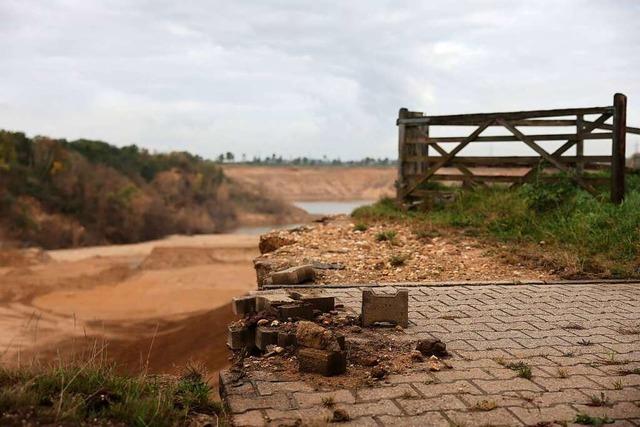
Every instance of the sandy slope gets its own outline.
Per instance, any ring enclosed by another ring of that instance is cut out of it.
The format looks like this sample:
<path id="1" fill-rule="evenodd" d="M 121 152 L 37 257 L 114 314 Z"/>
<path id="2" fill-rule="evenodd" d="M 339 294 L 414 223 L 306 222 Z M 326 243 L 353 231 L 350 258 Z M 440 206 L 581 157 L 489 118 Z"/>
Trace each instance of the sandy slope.
<path id="1" fill-rule="evenodd" d="M 204 235 L 200 236 L 174 236 L 163 240 L 138 244 L 50 251 L 48 260 L 44 257 L 26 266 L 0 268 L 0 361 L 22 361 L 32 357 L 50 359 L 60 352 L 67 355 L 93 344 L 95 340 L 108 342 L 108 354 L 126 369 L 136 371 L 149 354 L 150 370 L 165 372 L 177 369 L 189 361 L 201 361 L 214 370 L 226 364 L 225 327 L 232 317 L 229 300 L 255 288 L 255 274 L 251 260 L 258 255 L 257 236 L 227 235 Z"/>
<path id="2" fill-rule="evenodd" d="M 225 174 L 231 178 L 252 187 L 261 187 L 271 194 L 290 201 L 343 200 L 376 200 L 384 196 L 392 196 L 395 192 L 394 187 L 397 171 L 396 167 L 313 167 L 267 166 L 225 165 L 224 170 Z"/>

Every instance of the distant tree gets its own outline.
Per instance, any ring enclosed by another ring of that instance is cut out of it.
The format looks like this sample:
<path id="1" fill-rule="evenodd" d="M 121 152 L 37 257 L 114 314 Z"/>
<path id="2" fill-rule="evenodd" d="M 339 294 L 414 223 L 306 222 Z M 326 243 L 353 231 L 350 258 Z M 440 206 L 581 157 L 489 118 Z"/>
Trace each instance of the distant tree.
<path id="1" fill-rule="evenodd" d="M 227 161 L 229 162 L 233 162 L 234 160 L 234 154 L 230 152 L 227 152 L 225 156 Z"/>

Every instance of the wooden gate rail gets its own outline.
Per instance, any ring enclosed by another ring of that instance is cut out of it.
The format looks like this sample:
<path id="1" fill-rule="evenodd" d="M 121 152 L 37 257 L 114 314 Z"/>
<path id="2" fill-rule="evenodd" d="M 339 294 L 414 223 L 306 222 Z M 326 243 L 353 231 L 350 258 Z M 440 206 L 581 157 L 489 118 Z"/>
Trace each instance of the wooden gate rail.
<path id="1" fill-rule="evenodd" d="M 425 183 L 432 181 L 461 181 L 466 185 L 485 185 L 489 182 L 509 183 L 515 186 L 531 181 L 535 177 L 542 180 L 555 180 L 557 176 L 539 174 L 546 165 L 563 173 L 588 192 L 596 194 L 593 184 L 601 184 L 603 179 L 585 175 L 585 170 L 610 169 L 611 200 L 615 203 L 622 203 L 624 191 L 626 133 L 640 134 L 640 128 L 626 127 L 626 95 L 615 94 L 613 106 L 454 115 L 426 116 L 419 112 L 412 112 L 404 108 L 400 110 L 397 122 L 399 133 L 399 153 L 397 189 L 397 197 L 400 203 L 410 202 L 425 196 Z M 457 155 L 470 144 L 484 142 L 523 143 L 536 152 L 538 156 L 481 157 L 477 156 L 463 157 Z M 442 137 L 430 137 L 431 126 L 474 126 L 474 130 L 468 136 Z M 612 140 L 611 155 L 584 155 L 584 142 L 601 140 Z M 529 168 L 523 175 L 501 174 L 497 175 L 474 173 L 472 167 L 493 168 Z M 574 133 L 523 133 L 521 127 L 575 127 Z M 508 130 L 508 135 L 486 136 L 481 134 L 490 127 L 498 127 Z M 539 144 L 546 141 L 565 141 L 560 147 L 550 153 Z M 438 144 L 443 143 L 457 143 L 454 149 L 448 150 Z M 442 172 L 442 168 L 455 168 L 460 173 Z M 575 155 L 562 155 L 575 146 Z M 439 155 L 429 155 L 430 148 Z M 598 115 L 591 119 L 585 119 L 589 115 Z M 574 119 L 561 118 L 575 115 Z M 611 119 L 612 123 L 605 123 Z"/>

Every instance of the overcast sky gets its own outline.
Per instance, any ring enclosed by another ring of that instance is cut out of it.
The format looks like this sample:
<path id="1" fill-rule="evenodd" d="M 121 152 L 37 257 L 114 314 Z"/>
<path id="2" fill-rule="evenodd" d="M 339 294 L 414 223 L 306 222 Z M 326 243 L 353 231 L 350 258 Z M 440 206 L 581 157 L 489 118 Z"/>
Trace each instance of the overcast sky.
<path id="1" fill-rule="evenodd" d="M 117 0 L 0 0 L 0 128 L 71 139 L 83 137 L 103 140 L 119 145 L 135 143 L 156 150 L 188 150 L 210 158 L 224 151 L 265 155 L 275 152 L 288 157 L 305 155 L 349 158 L 397 156 L 395 118 L 400 107 L 436 114 L 499 111 L 518 109 L 611 105 L 613 92 L 620 91 L 629 97 L 629 124 L 640 126 L 640 0 L 608 0 L 346 1 L 261 0 L 257 1 Z M 630 141 L 630 150 L 635 149 L 637 138 Z"/>

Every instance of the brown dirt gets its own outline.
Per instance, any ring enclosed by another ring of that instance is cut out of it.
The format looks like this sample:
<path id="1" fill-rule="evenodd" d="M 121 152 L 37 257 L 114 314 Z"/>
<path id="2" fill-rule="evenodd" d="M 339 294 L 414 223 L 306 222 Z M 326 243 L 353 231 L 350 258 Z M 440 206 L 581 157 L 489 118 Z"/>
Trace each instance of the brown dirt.
<path id="1" fill-rule="evenodd" d="M 544 280 L 558 277 L 548 268 L 525 264 L 504 255 L 506 248 L 484 243 L 457 230 L 413 230 L 410 225 L 401 223 L 371 223 L 366 231 L 354 230 L 354 222 L 346 216 L 337 216 L 332 220 L 309 228 L 302 232 L 276 231 L 284 237 L 295 239 L 295 243 L 280 248 L 273 252 L 262 255 L 260 259 L 273 263 L 276 268 L 315 262 L 341 264 L 345 269 L 320 270 L 315 282 L 351 284 L 356 283 L 451 281 L 470 280 Z M 391 231 L 396 235 L 390 241 L 378 241 L 378 234 Z"/>
<path id="2" fill-rule="evenodd" d="M 385 196 L 390 196 L 395 193 L 394 186 L 397 170 L 393 167 L 307 167 L 226 165 L 224 169 L 225 175 L 248 186 L 262 188 L 268 193 L 289 201 L 344 200 L 376 200 Z"/>
<path id="3" fill-rule="evenodd" d="M 108 355 L 128 372 L 139 372 L 149 356 L 149 370 L 153 372 L 175 372 L 189 362 L 202 363 L 212 371 L 212 378 L 217 380 L 216 371 L 227 364 L 226 325 L 233 319 L 229 304 L 230 299 L 255 289 L 255 273 L 251 261 L 258 253 L 256 236 L 228 235 L 176 236 L 164 240 L 139 244 L 52 251 L 48 252 L 48 257 L 19 256 L 14 252 L 2 259 L 15 259 L 15 266 L 6 265 L 0 268 L 0 361 L 9 363 L 33 359 L 50 360 L 59 354 L 70 356 L 97 341 L 108 343 Z"/>

